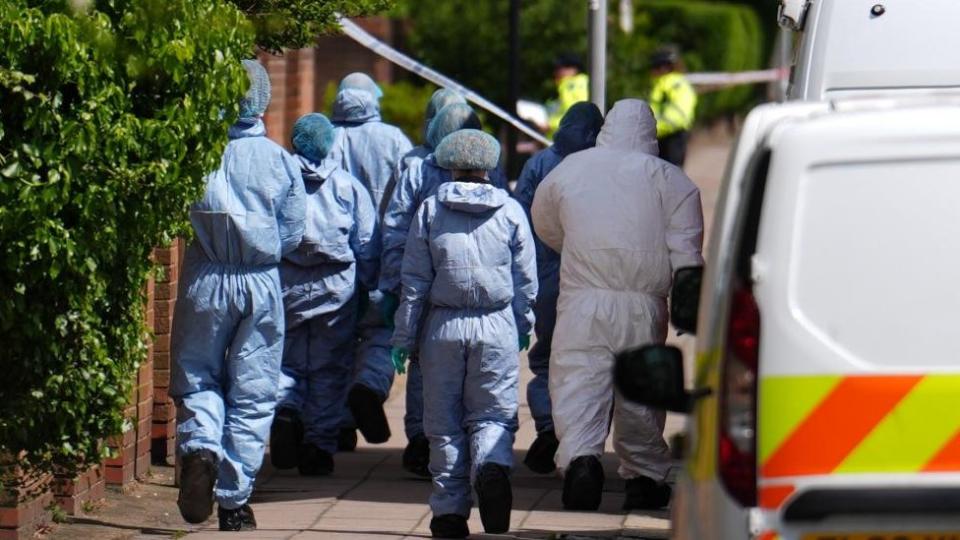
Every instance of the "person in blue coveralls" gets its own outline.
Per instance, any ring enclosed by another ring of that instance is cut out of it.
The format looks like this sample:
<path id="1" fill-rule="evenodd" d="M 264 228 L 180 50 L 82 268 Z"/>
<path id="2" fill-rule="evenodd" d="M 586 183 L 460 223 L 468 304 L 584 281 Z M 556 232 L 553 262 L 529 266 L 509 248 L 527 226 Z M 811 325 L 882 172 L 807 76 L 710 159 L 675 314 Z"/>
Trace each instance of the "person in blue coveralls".
<path id="1" fill-rule="evenodd" d="M 299 246 L 304 229 L 305 198 L 299 163 L 281 147 L 267 138 L 262 116 L 270 100 L 270 82 L 264 67 L 254 60 L 243 61 L 251 85 L 240 107 L 240 118 L 228 131 L 229 140 L 218 169 L 207 177 L 204 197 L 190 208 L 190 219 L 196 236 L 185 257 L 172 331 L 172 365 L 170 393 L 178 407 L 177 445 L 181 466 L 178 506 L 186 522 L 202 523 L 210 516 L 216 498 L 220 530 L 256 529 L 256 520 L 248 502 L 261 464 L 277 401 L 278 381 L 284 337 L 284 314 L 278 266 L 282 257 Z"/>
<path id="2" fill-rule="evenodd" d="M 292 142 L 305 184 L 307 197 L 306 227 L 300 247 L 284 257 L 280 270 L 285 305 L 287 330 L 280 381 L 279 407 L 271 431 L 271 460 L 280 470 L 297 466 L 302 475 L 324 475 L 332 473 L 342 415 L 355 371 L 356 324 L 368 304 L 365 291 L 375 289 L 379 262 L 379 236 L 374 205 L 366 187 L 328 158 L 335 128 L 323 114 L 313 113 L 301 117 L 293 127 Z"/>
<path id="3" fill-rule="evenodd" d="M 471 487 L 476 490 L 484 531 L 499 535 L 509 530 L 512 496 L 510 479 L 518 406 L 519 351 L 529 346 L 537 284 L 534 240 L 523 208 L 504 190 L 491 185 L 488 171 L 497 167 L 500 150 L 497 140 L 479 130 L 464 129 L 445 137 L 434 152 L 437 165 L 452 172 L 452 180 L 444 183 L 415 211 L 403 256 L 401 304 L 397 312 L 393 355 L 399 364 L 415 349 L 423 375 L 424 409 L 423 423 L 431 449 L 430 469 L 435 487 L 429 501 L 433 515 L 430 525 L 432 536 L 440 538 L 466 538 L 469 534 L 467 523 L 473 500 Z"/>
<path id="4" fill-rule="evenodd" d="M 417 161 L 411 160 L 410 166 L 400 176 L 387 204 L 383 220 L 383 240 L 382 269 L 379 287 L 384 296 L 384 317 L 391 325 L 399 302 L 400 284 L 400 269 L 407 237 L 414 214 L 424 200 L 435 194 L 442 184 L 453 179 L 451 172 L 439 166 L 432 151 L 449 134 L 462 129 L 479 129 L 481 125 L 479 118 L 471 107 L 464 103 L 455 102 L 441 109 L 427 129 L 426 146 L 432 150 L 426 157 Z M 402 457 L 403 468 L 417 476 L 429 477 L 429 444 L 423 430 L 423 385 L 419 366 L 415 357 L 411 359 L 406 389 L 406 410 L 404 418 L 404 425 L 408 443 Z M 498 166 L 488 172 L 494 186 L 507 189 L 506 180 Z M 405 365 L 397 365 L 398 372 L 404 373 Z"/>
<path id="5" fill-rule="evenodd" d="M 529 366 L 534 375 L 527 387 L 527 401 L 534 420 L 537 436 L 526 455 L 524 462 L 534 472 L 546 475 L 555 471 L 554 457 L 559 445 L 554 429 L 549 389 L 549 364 L 554 327 L 556 323 L 559 292 L 560 254 L 549 248 L 535 235 L 536 241 L 539 290 L 536 307 L 536 340 L 528 355 Z M 531 207 L 537 188 L 544 179 L 566 156 L 595 146 L 596 140 L 604 121 L 602 113 L 597 106 L 589 102 L 580 102 L 571 106 L 560 121 L 558 129 L 554 135 L 554 144 L 536 154 L 527 161 L 518 180 L 514 195 L 529 217 Z"/>
<path id="6" fill-rule="evenodd" d="M 383 208 L 385 193 L 402 157 L 412 149 L 412 144 L 400 129 L 382 121 L 380 111 L 381 88 L 365 73 L 351 73 L 342 80 L 333 105 L 332 121 L 336 127 L 330 158 L 348 173 L 357 178 L 367 189 L 378 211 Z M 356 378 L 348 396 L 349 411 L 343 410 L 344 417 L 352 416 L 357 428 L 368 442 L 376 444 L 386 442 L 391 436 L 383 406 L 393 382 L 394 372 L 390 357 L 389 341 L 392 331 L 382 317 L 382 295 L 374 289 L 363 293 L 369 295 L 370 308 L 360 320 L 358 332 L 360 341 L 356 351 Z M 349 418 L 345 418 L 342 427 L 340 448 L 350 450 L 356 443 L 356 432 Z"/>

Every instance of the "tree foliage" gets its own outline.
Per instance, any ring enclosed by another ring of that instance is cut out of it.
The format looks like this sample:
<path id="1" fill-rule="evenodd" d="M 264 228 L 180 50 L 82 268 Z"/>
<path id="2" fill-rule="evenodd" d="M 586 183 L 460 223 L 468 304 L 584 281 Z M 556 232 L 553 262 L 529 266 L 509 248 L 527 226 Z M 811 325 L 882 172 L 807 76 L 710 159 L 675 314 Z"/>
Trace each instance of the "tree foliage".
<path id="1" fill-rule="evenodd" d="M 294 49 L 309 46 L 317 35 L 331 33 L 337 29 L 337 13 L 351 18 L 386 10 L 389 6 L 391 0 L 230 0 L 239 9 L 250 18 L 256 31 L 258 45 L 271 52 L 279 52 L 284 48 Z"/>
<path id="2" fill-rule="evenodd" d="M 648 59 L 655 48 L 661 43 L 679 43 L 691 69 L 726 70 L 760 67 L 764 54 L 763 39 L 752 8 L 733 2 L 682 0 L 633 0 L 633 31 L 627 35 L 620 27 L 619 1 L 610 0 L 608 38 L 608 103 L 624 97 L 645 96 L 649 89 Z M 412 53 L 425 62 L 494 100 L 504 102 L 507 96 L 508 34 L 508 2 L 450 2 L 446 0 L 400 0 L 394 15 L 411 19 L 408 43 Z M 552 77 L 552 60 L 563 53 L 571 52 L 587 58 L 587 2 L 571 2 L 564 0 L 527 0 L 521 4 L 521 96 L 542 101 L 555 98 L 556 90 Z M 754 91 L 747 88 L 705 97 L 703 111 L 707 117 L 739 110 L 749 103 Z"/>
<path id="3" fill-rule="evenodd" d="M 270 49 L 307 42 L 315 32 L 331 28 L 333 9 L 352 14 L 383 4 L 383 0 L 342 1 L 116 0 L 0 0 L 0 291 L 0 341 L 3 345 L 4 380 L 0 387 L 0 458 L 19 457 L 26 468 L 74 467 L 101 460 L 104 438 L 121 432 L 136 370 L 145 355 L 144 287 L 153 268 L 149 259 L 152 248 L 189 231 L 186 209 L 202 194 L 204 174 L 216 168 L 248 81 L 239 60 L 251 57 L 258 45 Z M 286 23 L 272 27 L 273 13 Z"/>

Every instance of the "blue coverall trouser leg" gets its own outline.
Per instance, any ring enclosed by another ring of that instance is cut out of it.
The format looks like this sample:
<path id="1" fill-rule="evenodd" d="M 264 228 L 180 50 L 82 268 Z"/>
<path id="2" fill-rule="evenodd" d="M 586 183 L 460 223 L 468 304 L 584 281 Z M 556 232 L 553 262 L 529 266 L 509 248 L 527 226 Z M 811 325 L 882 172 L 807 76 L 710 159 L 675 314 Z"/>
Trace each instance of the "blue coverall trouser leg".
<path id="1" fill-rule="evenodd" d="M 355 299 L 335 312 L 313 318 L 289 330 L 285 343 L 279 395 L 280 406 L 300 411 L 304 427 L 304 442 L 309 443 L 331 454 L 336 453 L 338 434 L 354 372 L 355 324 Z"/>
<path id="2" fill-rule="evenodd" d="M 555 275 L 541 280 L 537 301 L 534 311 L 536 316 L 535 326 L 536 341 L 527 354 L 529 366 L 534 375 L 527 385 L 527 401 L 531 411 L 537 433 L 553 430 L 552 406 L 549 391 L 549 366 L 552 340 L 557 317 L 557 303 L 559 295 L 559 276 Z"/>
<path id="3" fill-rule="evenodd" d="M 244 268 L 188 258 L 184 267 L 172 334 L 172 364 L 171 395 L 176 400 L 178 415 L 177 436 L 180 455 L 204 449 L 214 452 L 220 458 L 215 497 L 221 508 L 236 509 L 246 503 L 252 493 L 255 477 L 260 468 L 275 408 L 284 335 L 283 305 L 277 267 Z"/>
<path id="4" fill-rule="evenodd" d="M 513 461 L 513 443 L 517 425 L 519 364 L 517 346 L 517 331 L 510 306 L 500 310 L 466 310 L 431 306 L 422 342 L 420 361 L 424 384 L 424 427 L 431 446 L 430 470 L 433 477 L 434 490 L 429 502 L 434 515 L 455 514 L 468 517 L 472 503 L 472 482 L 479 466 L 492 462 L 511 469 Z"/>

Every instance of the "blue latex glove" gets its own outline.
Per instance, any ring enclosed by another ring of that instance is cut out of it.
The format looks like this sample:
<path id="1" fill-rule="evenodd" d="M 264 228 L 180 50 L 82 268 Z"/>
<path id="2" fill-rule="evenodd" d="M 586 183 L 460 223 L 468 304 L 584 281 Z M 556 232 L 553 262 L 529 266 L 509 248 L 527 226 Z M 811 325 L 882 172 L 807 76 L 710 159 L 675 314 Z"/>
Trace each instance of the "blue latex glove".
<path id="1" fill-rule="evenodd" d="M 399 374 L 404 374 L 406 371 L 406 362 L 409 356 L 409 352 L 406 348 L 394 347 L 391 350 L 391 358 L 395 371 Z"/>
<path id="2" fill-rule="evenodd" d="M 395 314 L 399 307 L 399 299 L 397 295 L 389 292 L 384 292 L 380 307 L 382 317 L 388 329 L 394 329 L 395 325 L 394 320 Z"/>
<path id="3" fill-rule="evenodd" d="M 529 349 L 531 340 L 530 335 L 520 335 L 518 342 L 519 347 L 519 351 L 523 351 Z"/>

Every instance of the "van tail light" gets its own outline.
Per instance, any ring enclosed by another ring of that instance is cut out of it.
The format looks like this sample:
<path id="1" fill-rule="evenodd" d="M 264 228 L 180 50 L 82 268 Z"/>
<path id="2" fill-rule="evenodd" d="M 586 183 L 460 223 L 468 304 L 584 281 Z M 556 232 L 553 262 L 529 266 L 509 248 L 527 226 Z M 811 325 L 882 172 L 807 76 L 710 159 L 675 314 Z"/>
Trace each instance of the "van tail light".
<path id="1" fill-rule="evenodd" d="M 720 476 L 725 487 L 731 496 L 743 506 L 752 507 L 757 505 L 757 472 L 756 437 L 758 361 L 760 330 L 760 313 L 751 291 L 741 285 L 735 288 L 732 296 L 725 355 L 722 365 L 722 390 L 719 397 L 720 414 L 719 439 L 719 462 Z"/>

